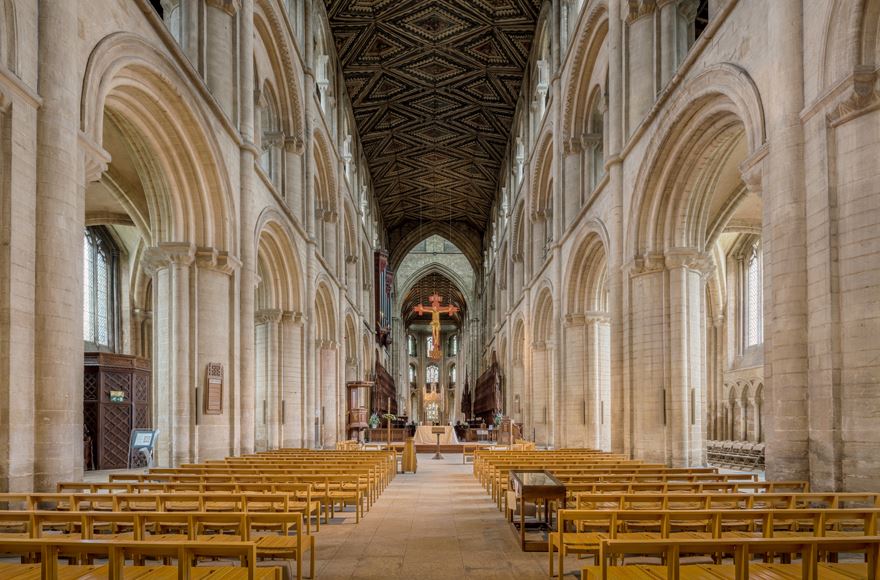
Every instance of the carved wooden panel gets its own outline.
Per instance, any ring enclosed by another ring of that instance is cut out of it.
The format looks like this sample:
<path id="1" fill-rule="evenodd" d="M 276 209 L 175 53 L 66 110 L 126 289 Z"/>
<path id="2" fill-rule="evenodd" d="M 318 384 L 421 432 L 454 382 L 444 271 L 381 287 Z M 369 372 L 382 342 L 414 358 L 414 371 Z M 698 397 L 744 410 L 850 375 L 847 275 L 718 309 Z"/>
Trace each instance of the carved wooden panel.
<path id="1" fill-rule="evenodd" d="M 130 356 L 107 353 L 89 352 L 84 357 L 84 427 L 91 437 L 96 469 L 116 469 L 128 467 L 129 436 L 133 428 L 151 428 L 151 381 L 149 360 Z M 122 393 L 121 401 L 115 402 L 111 400 L 111 392 Z"/>

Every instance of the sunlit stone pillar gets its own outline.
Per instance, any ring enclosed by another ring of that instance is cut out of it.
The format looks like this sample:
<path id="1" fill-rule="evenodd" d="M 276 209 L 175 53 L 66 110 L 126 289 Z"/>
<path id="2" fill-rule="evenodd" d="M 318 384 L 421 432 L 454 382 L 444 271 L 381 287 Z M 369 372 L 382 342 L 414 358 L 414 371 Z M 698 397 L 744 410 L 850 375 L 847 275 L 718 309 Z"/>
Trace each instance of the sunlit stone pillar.
<path id="1" fill-rule="evenodd" d="M 82 293 L 84 206 L 83 176 L 79 165 L 77 135 L 79 112 L 80 69 L 77 52 L 71 48 L 77 45 L 77 3 L 40 0 L 39 5 L 39 55 L 40 69 L 39 90 L 42 100 L 37 119 L 37 161 L 35 267 L 33 298 L 35 305 L 34 330 L 34 489 L 41 491 L 53 490 L 58 480 L 80 477 L 82 473 L 83 375 L 83 322 Z"/>
<path id="2" fill-rule="evenodd" d="M 303 318 L 301 312 L 283 312 L 281 327 L 281 344 L 280 353 L 282 369 L 282 407 L 281 412 L 282 434 L 282 447 L 302 447 L 304 443 L 304 390 L 303 363 L 305 356 L 303 349 Z"/>
<path id="3" fill-rule="evenodd" d="M 192 428 L 194 421 L 193 405 L 195 394 L 190 362 L 192 326 L 191 283 L 191 267 L 195 258 L 195 246 L 188 243 L 161 243 L 144 251 L 142 259 L 145 268 L 152 277 L 154 322 L 153 326 L 154 362 L 154 391 L 153 410 L 154 424 L 160 431 L 157 453 L 157 463 L 161 466 L 175 466 L 192 460 L 193 452 Z"/>

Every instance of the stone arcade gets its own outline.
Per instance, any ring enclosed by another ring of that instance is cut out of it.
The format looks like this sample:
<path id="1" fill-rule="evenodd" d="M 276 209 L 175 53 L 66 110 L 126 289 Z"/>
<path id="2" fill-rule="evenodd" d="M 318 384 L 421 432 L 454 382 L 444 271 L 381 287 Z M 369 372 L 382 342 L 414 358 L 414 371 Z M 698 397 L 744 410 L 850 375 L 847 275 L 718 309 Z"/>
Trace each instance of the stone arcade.
<path id="1" fill-rule="evenodd" d="M 460 425 L 459 438 L 472 444 L 481 421 L 506 433 L 543 449 L 586 448 L 669 468 L 702 467 L 711 461 L 764 470 L 767 481 L 801 481 L 818 491 L 876 491 L 880 474 L 880 17 L 880 0 L 414 0 L 364 2 L 357 0 L 0 0 L 0 492 L 54 491 L 58 482 L 83 480 L 91 470 L 126 467 L 131 428 L 159 428 L 156 466 L 172 467 L 275 450 L 345 448 L 392 434 L 381 415 L 395 414 L 394 437 L 402 442 L 413 424 Z M 433 321 L 412 312 L 435 292 L 454 309 Z"/>

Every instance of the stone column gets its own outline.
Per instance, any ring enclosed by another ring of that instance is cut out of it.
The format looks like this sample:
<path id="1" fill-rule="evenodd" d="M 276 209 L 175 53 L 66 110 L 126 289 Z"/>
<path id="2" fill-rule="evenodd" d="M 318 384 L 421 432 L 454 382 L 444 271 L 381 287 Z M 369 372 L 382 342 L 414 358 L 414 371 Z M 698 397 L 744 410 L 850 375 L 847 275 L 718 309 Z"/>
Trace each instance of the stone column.
<path id="1" fill-rule="evenodd" d="M 585 434 L 590 425 L 586 421 L 586 408 L 588 404 L 586 332 L 585 319 L 582 314 L 574 314 L 565 316 L 564 331 L 565 356 L 563 360 L 563 372 L 564 380 L 561 388 L 562 428 L 563 437 L 560 441 L 560 445 L 577 447 L 585 445 L 586 438 Z"/>
<path id="2" fill-rule="evenodd" d="M 630 320 L 627 359 L 628 376 L 624 398 L 627 426 L 625 443 L 634 457 L 648 461 L 665 463 L 667 458 L 667 425 L 670 419 L 667 398 L 666 370 L 664 363 L 668 356 L 666 343 L 667 323 L 665 317 L 664 290 L 666 283 L 664 260 L 662 256 L 652 256 L 647 259 L 639 258 L 629 265 L 628 315 Z"/>
<path id="3" fill-rule="evenodd" d="M 765 189 L 773 194 L 764 197 L 764 214 L 762 238 L 765 275 L 765 359 L 767 438 L 766 459 L 768 479 L 810 480 L 812 461 L 822 462 L 831 459 L 822 455 L 822 448 L 811 449 L 807 353 L 807 250 L 803 148 L 803 129 L 799 115 L 804 106 L 803 89 L 803 3 L 799 0 L 776 0 L 768 5 L 767 31 L 772 43 L 768 48 L 774 56 L 769 65 L 775 88 L 773 98 L 767 101 L 769 151 L 766 164 L 768 180 Z"/>
<path id="4" fill-rule="evenodd" d="M 282 316 L 280 355 L 282 371 L 281 404 L 281 446 L 286 447 L 301 447 L 304 443 L 304 417 L 305 403 L 304 398 L 303 363 L 305 354 L 303 350 L 303 317 L 301 312 L 284 312 Z"/>
<path id="5" fill-rule="evenodd" d="M 206 0 L 205 53 L 206 64 L 205 77 L 207 86 L 224 111 L 230 118 L 234 119 L 235 92 L 237 85 L 235 77 L 235 64 L 236 15 L 247 0 Z M 245 31 L 252 33 L 253 4 L 249 9 L 241 11 L 242 20 L 249 19 L 249 23 L 242 22 L 240 26 L 242 56 L 246 54 L 249 59 L 253 59 L 252 40 L 243 38 Z M 250 84 L 245 82 L 244 70 L 241 70 L 241 90 L 253 91 L 254 85 L 252 75 Z M 247 113 L 242 106 L 242 114 Z M 244 63 L 240 61 L 239 65 L 243 67 Z M 246 46 L 252 50 L 245 51 Z"/>
<path id="6" fill-rule="evenodd" d="M 702 273 L 706 268 L 706 259 L 691 251 L 670 252 L 666 256 L 666 264 L 668 269 L 669 317 L 668 349 L 670 378 L 667 387 L 667 401 L 670 409 L 667 415 L 667 434 L 672 447 L 669 459 L 673 467 L 696 466 L 702 464 L 703 435 L 702 417 L 705 371 L 704 366 L 704 310 L 703 299 L 705 292 Z"/>
<path id="7" fill-rule="evenodd" d="M 660 27 L 659 57 L 660 67 L 659 85 L 661 89 L 666 86 L 673 76 L 679 64 L 678 43 L 679 29 L 678 0 L 658 0 Z"/>
<path id="8" fill-rule="evenodd" d="M 621 18 L 621 3 L 612 1 L 609 5 L 609 20 L 608 45 L 609 57 L 607 145 L 606 164 L 609 180 L 606 190 L 611 200 L 611 208 L 609 212 L 609 227 L 610 247 L 608 251 L 608 272 L 607 281 L 611 319 L 611 395 L 609 405 L 609 426 L 611 434 L 610 448 L 613 453 L 623 453 L 627 451 L 624 441 L 625 425 L 624 394 L 625 390 L 624 347 L 624 251 L 623 168 L 620 153 L 623 141 L 624 120 L 623 76 L 623 22 Z"/>
<path id="9" fill-rule="evenodd" d="M 195 246 L 188 243 L 161 243 L 155 247 L 148 248 L 143 252 L 142 261 L 146 270 L 152 276 L 154 323 L 153 377 L 154 389 L 153 414 L 155 426 L 161 431 L 158 446 L 158 466 L 175 466 L 192 460 L 193 453 L 192 428 L 195 419 L 193 405 L 195 386 L 190 364 L 192 327 L 191 282 L 191 267 L 195 258 Z"/>
<path id="10" fill-rule="evenodd" d="M 33 297 L 35 306 L 34 329 L 34 473 L 33 488 L 38 491 L 54 490 L 54 484 L 60 480 L 81 477 L 83 466 L 82 437 L 83 411 L 83 289 L 84 176 L 81 176 L 77 145 L 80 81 L 77 54 L 73 48 L 78 42 L 76 3 L 39 0 L 39 91 L 43 101 L 38 113 L 37 128 L 37 156 L 35 270 Z"/>
<path id="11" fill-rule="evenodd" d="M 338 403 L 337 396 L 337 366 L 338 346 L 334 341 L 323 340 L 318 343 L 320 389 L 318 411 L 321 422 L 321 443 L 324 448 L 332 448 L 337 439 L 338 418 L 337 407 Z"/>
<path id="12" fill-rule="evenodd" d="M 282 372 L 281 335 L 282 311 L 275 309 L 260 312 L 266 325 L 267 339 L 267 356 L 266 365 L 268 377 L 266 399 L 266 419 L 267 441 L 269 449 L 278 449 L 281 444 L 282 383 L 283 379 Z"/>
<path id="13" fill-rule="evenodd" d="M 653 105 L 657 91 L 657 72 L 655 64 L 655 26 L 656 0 L 634 0 L 629 2 L 629 10 L 626 16 L 627 30 L 627 55 L 626 62 L 628 66 L 626 76 L 627 89 L 626 94 L 626 134 L 631 135 Z"/>
<path id="14" fill-rule="evenodd" d="M 241 0 L 239 19 L 239 83 L 240 131 L 242 138 L 240 153 L 240 253 L 241 265 L 239 286 L 240 306 L 239 328 L 240 343 L 239 378 L 240 450 L 242 454 L 254 453 L 255 416 L 254 318 L 257 258 L 254 239 L 256 224 L 254 202 L 255 162 L 260 154 L 254 142 L 254 111 L 253 28 L 253 0 Z M 235 6 L 239 0 L 210 0 Z M 220 23 L 227 13 L 214 15 Z M 224 57 L 229 60 L 232 53 L 231 47 Z"/>

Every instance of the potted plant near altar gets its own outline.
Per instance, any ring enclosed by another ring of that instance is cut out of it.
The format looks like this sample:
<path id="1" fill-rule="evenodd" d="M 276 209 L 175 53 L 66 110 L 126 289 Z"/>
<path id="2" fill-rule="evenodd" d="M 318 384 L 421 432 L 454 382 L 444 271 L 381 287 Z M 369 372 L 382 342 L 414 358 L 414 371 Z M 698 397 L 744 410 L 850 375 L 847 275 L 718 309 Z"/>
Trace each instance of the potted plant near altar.
<path id="1" fill-rule="evenodd" d="M 369 420 L 369 424 L 371 428 L 372 429 L 376 429 L 379 427 L 380 423 L 380 419 L 377 413 L 372 413 Z"/>
<path id="2" fill-rule="evenodd" d="M 503 419 L 503 414 L 499 412 L 495 414 L 494 419 L 494 424 L 497 430 L 498 427 L 499 428 Z"/>

